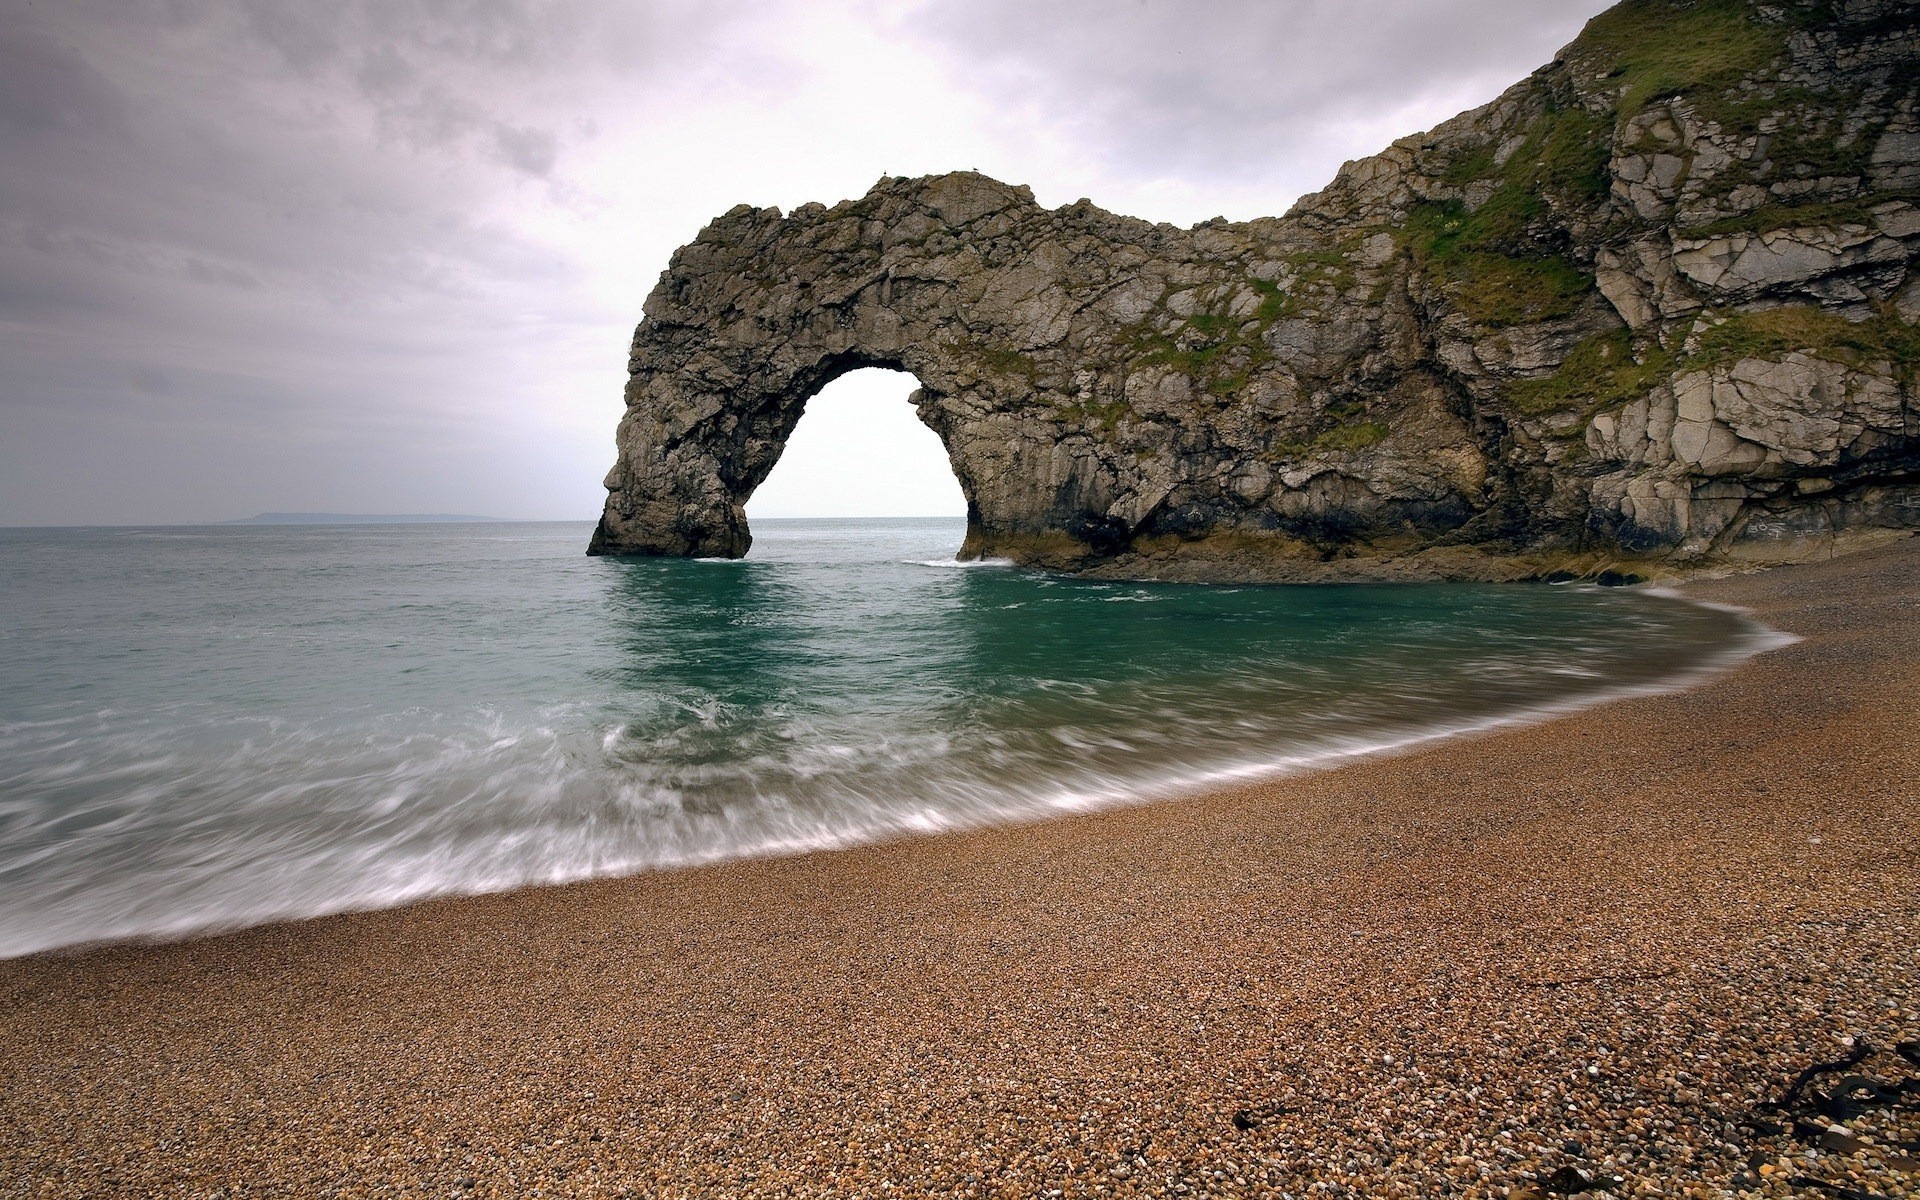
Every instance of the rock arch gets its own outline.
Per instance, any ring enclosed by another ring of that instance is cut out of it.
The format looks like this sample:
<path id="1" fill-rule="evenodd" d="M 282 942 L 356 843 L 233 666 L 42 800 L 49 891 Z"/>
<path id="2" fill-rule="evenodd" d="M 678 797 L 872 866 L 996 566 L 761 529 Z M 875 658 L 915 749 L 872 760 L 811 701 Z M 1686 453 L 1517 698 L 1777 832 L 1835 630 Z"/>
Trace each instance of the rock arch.
<path id="1" fill-rule="evenodd" d="M 734 557 L 751 545 L 743 505 L 775 464 L 808 399 L 846 371 L 875 366 L 909 372 L 920 384 L 911 399 L 921 419 L 941 438 L 969 509 L 964 558 L 1012 552 L 1025 559 L 1077 560 L 1131 531 L 1115 514 L 1126 489 L 1092 431 L 1076 431 L 1042 374 L 1041 354 L 1059 350 L 1091 281 L 1075 279 L 1061 247 L 1023 244 L 1046 217 L 1028 191 L 966 173 L 922 181 L 886 181 L 860 202 L 799 208 L 792 216 L 740 206 L 717 220 L 678 253 L 649 301 L 631 353 L 626 415 L 619 430 L 620 460 L 608 478 L 609 503 L 591 546 L 594 553 Z"/>
<path id="2" fill-rule="evenodd" d="M 591 553 L 740 558 L 749 550 L 752 538 L 743 507 L 777 464 L 810 399 L 842 375 L 869 367 L 919 374 L 911 364 L 921 357 L 854 344 L 830 349 L 817 346 L 716 376 L 698 366 L 671 372 L 667 380 L 651 380 L 621 432 L 622 444 L 653 469 L 632 483 L 617 467 L 607 486 L 627 504 L 612 505 L 595 534 Z M 975 508 L 970 477 L 950 442 L 942 438 L 971 515 Z M 924 385 L 908 398 L 926 420 Z M 703 365 L 716 361 L 706 347 L 695 361 Z"/>
<path id="3" fill-rule="evenodd" d="M 1563 569 L 1592 573 L 1628 557 L 1673 564 L 1819 554 L 1849 530 L 1920 525 L 1920 420 L 1912 350 L 1920 320 L 1920 140 L 1913 135 L 1920 95 L 1903 72 L 1920 52 L 1920 12 L 1893 0 L 1865 0 L 1848 8 L 1723 10 L 1652 0 L 1676 20 L 1778 26 L 1778 45 L 1740 84 L 1739 120 L 1815 129 L 1874 94 L 1874 148 L 1813 204 L 1799 183 L 1826 162 L 1770 162 L 1767 190 L 1748 180 L 1741 156 L 1768 139 L 1697 118 L 1710 93 L 1622 90 L 1616 47 L 1661 22 L 1634 5 L 1602 15 L 1559 59 L 1489 104 L 1353 164 L 1283 217 L 1178 228 L 1112 215 L 1085 202 L 1043 210 L 1028 191 L 969 173 L 881 181 L 864 198 L 792 211 L 735 207 L 677 252 L 651 295 L 632 344 L 626 411 L 592 553 L 738 556 L 750 544 L 742 504 L 774 463 L 807 398 L 842 371 L 876 365 L 913 373 L 917 413 L 941 438 L 970 510 L 963 554 L 1114 574 L 1283 579 L 1529 576 Z"/>
<path id="4" fill-rule="evenodd" d="M 738 557 L 750 544 L 743 503 L 773 466 L 807 399 L 838 374 L 867 365 L 908 371 L 921 382 L 912 403 L 942 441 L 969 508 L 963 558 L 997 556 L 1050 567 L 1085 568 L 1125 556 L 1234 557 L 1318 561 L 1318 538 L 1350 538 L 1412 521 L 1452 527 L 1469 517 L 1484 472 L 1469 433 L 1429 374 L 1404 369 L 1384 386 L 1349 374 L 1379 339 L 1378 317 L 1336 325 L 1286 315 L 1289 262 L 1315 241 L 1281 238 L 1278 223 L 1182 229 L 1111 215 L 1084 201 L 1055 211 L 1038 207 L 1029 191 L 970 173 L 883 182 L 858 201 L 780 211 L 737 206 L 673 256 L 635 334 L 618 460 L 591 553 Z M 1324 437 L 1365 410 L 1394 413 L 1395 436 Z M 1317 396 L 1304 396 L 1303 372 L 1331 378 Z"/>

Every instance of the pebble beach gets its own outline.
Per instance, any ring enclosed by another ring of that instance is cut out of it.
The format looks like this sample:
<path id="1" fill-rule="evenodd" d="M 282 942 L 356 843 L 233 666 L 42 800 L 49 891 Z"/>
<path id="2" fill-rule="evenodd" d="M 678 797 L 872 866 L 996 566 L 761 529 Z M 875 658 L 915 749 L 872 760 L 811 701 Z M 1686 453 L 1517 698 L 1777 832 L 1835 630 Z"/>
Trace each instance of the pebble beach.
<path id="1" fill-rule="evenodd" d="M 1920 538 L 1902 538 L 1829 561 L 1687 584 L 1687 596 L 1742 607 L 1799 640 L 1689 689 L 1181 800 L 1001 828 L 330 917 L 163 944 L 115 944 L 0 961 L 0 1197 L 702 1197 L 709 1196 L 1892 1197 L 1920 1194 Z"/>

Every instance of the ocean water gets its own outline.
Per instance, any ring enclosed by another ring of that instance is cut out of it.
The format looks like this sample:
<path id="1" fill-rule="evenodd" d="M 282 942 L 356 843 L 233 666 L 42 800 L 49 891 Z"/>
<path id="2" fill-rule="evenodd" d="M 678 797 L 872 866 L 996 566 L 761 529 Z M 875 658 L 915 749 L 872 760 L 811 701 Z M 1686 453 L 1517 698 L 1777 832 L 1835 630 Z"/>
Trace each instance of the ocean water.
<path id="1" fill-rule="evenodd" d="M 1352 755 L 1683 682 L 1765 645 L 1767 634 L 1738 615 L 1644 592 L 1576 586 L 1212 587 L 1095 582 L 951 561 L 963 533 L 959 520 L 760 521 L 753 554 L 739 562 L 587 559 L 588 524 L 200 528 L 0 530 L 0 956 L 111 937 L 156 936 L 753 854 L 791 852 L 1149 799 L 1259 772 L 1306 769 Z"/>

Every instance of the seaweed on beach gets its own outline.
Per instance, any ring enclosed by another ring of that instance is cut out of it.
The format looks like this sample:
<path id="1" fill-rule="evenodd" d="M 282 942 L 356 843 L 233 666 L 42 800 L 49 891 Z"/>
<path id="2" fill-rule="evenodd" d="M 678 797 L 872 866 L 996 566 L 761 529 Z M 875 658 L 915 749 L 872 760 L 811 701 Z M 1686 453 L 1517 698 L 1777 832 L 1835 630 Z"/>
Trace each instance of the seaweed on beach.
<path id="1" fill-rule="evenodd" d="M 1852 1070 L 1877 1054 L 1872 1045 L 1862 1038 L 1844 1057 L 1805 1068 L 1791 1083 L 1779 1100 L 1757 1104 L 1754 1111 L 1778 1114 L 1790 1122 L 1795 1138 L 1802 1141 L 1815 1142 L 1834 1138 L 1833 1126 L 1879 1112 L 1903 1109 L 1920 1111 L 1920 1073 L 1885 1080 Z M 1897 1042 L 1890 1056 L 1910 1066 L 1920 1067 L 1920 1041 Z M 1920 1139 L 1882 1138 L 1880 1143 L 1906 1150 L 1920 1150 Z M 1814 1086 L 1823 1077 L 1849 1071 L 1824 1089 Z M 1842 1148 L 1827 1144 L 1828 1149 Z"/>
<path id="2" fill-rule="evenodd" d="M 1777 1099 L 1755 1104 L 1744 1124 L 1763 1140 L 1783 1139 L 1843 1157 L 1871 1150 L 1882 1151 L 1886 1165 L 1902 1171 L 1920 1170 L 1920 1136 L 1914 1136 L 1914 1122 L 1901 1120 L 1904 1114 L 1920 1114 L 1920 1040 L 1902 1040 L 1885 1052 L 1860 1038 L 1839 1058 L 1810 1065 L 1796 1075 Z M 1885 1200 L 1879 1195 L 1846 1182 L 1800 1173 L 1786 1180 L 1793 1187 L 1812 1189 L 1844 1200 Z"/>

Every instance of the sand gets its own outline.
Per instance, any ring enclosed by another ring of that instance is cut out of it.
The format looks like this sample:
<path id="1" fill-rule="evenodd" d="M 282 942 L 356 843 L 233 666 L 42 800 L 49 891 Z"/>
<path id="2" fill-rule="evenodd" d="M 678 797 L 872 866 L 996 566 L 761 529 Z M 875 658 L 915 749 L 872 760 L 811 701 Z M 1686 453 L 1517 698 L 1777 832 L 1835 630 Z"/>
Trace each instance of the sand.
<path id="1" fill-rule="evenodd" d="M 1686 692 L 1626 700 L 1526 728 L 1462 738 L 1324 773 L 1047 823 L 321 919 L 166 945 L 121 945 L 0 962 L 0 1196 L 1536 1196 L 1596 1183 L 1609 1195 L 1920 1195 L 1920 1165 L 1893 1143 L 1920 1138 L 1920 1090 L 1855 1111 L 1767 1110 L 1806 1067 L 1858 1053 L 1852 1073 L 1893 1085 L 1920 1072 L 1892 1049 L 1920 1028 L 1920 538 L 1826 562 L 1688 586 L 1691 595 L 1744 606 L 1804 639 Z M 1801 1099 L 1832 1090 L 1837 1072 L 1814 1077 Z"/>

